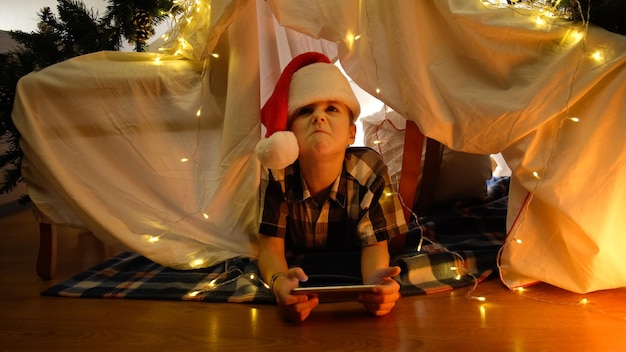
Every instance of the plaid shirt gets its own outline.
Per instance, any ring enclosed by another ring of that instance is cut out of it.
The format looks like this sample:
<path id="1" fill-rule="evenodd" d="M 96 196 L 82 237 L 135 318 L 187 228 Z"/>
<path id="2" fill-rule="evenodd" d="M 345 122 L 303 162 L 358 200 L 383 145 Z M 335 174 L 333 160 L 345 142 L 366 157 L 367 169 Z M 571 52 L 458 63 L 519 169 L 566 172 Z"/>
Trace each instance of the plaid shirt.
<path id="1" fill-rule="evenodd" d="M 342 172 L 333 184 L 327 201 L 319 206 L 312 198 L 300 173 L 299 162 L 295 163 L 283 170 L 270 170 L 269 181 L 266 189 L 262 219 L 259 232 L 264 235 L 285 238 L 287 251 L 294 254 L 315 251 L 354 251 L 377 242 L 387 240 L 408 230 L 399 200 L 391 185 L 386 166 L 377 153 L 371 149 L 363 147 L 352 147 L 347 149 Z"/>

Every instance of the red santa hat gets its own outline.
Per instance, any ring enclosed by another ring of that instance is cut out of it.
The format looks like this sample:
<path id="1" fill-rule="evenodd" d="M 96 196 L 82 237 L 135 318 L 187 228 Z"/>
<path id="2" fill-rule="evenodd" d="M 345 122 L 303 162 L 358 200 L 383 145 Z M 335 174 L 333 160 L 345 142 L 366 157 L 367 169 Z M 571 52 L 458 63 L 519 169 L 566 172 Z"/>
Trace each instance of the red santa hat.
<path id="1" fill-rule="evenodd" d="M 269 169 L 283 169 L 297 160 L 299 153 L 299 149 L 296 137 L 288 128 L 289 124 L 289 118 L 299 109 L 307 105 L 320 101 L 338 101 L 344 103 L 351 111 L 355 120 L 360 113 L 360 105 L 348 81 L 339 68 L 332 64 L 327 56 L 316 52 L 307 52 L 296 57 L 285 67 L 276 85 L 273 93 L 261 110 L 261 121 L 267 130 L 265 138 L 260 140 L 255 149 L 257 157 L 263 166 Z"/>

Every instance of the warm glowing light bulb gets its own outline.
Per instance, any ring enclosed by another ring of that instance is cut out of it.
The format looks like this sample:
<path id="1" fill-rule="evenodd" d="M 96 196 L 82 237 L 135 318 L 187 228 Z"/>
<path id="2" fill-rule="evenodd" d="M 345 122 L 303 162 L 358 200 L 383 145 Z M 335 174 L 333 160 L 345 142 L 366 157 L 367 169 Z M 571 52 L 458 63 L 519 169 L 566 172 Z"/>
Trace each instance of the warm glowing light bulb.
<path id="1" fill-rule="evenodd" d="M 523 241 L 520 239 L 516 239 L 515 242 L 519 244 L 521 244 Z"/>
<path id="2" fill-rule="evenodd" d="M 151 243 L 155 243 L 159 241 L 161 239 L 157 236 L 148 236 L 148 237 L 147 241 Z"/>
<path id="3" fill-rule="evenodd" d="M 205 219 L 209 219 L 209 215 L 206 213 L 204 213 L 202 214 Z"/>
<path id="4" fill-rule="evenodd" d="M 199 117 L 201 116 L 201 108 L 199 108 L 196 113 L 196 116 Z"/>
<path id="5" fill-rule="evenodd" d="M 347 46 L 349 50 L 351 50 L 356 39 L 353 33 L 350 32 L 346 34 L 346 36 L 345 41 Z"/>
<path id="6" fill-rule="evenodd" d="M 181 157 L 181 162 L 184 162 L 182 163 L 187 162 L 190 160 L 188 158 L 184 157 L 182 159 Z"/>
<path id="7" fill-rule="evenodd" d="M 376 88 L 376 90 L 375 90 L 377 94 L 380 94 L 381 91 L 380 88 Z"/>
<path id="8" fill-rule="evenodd" d="M 535 20 L 535 23 L 539 26 L 544 26 L 546 23 L 545 19 L 541 18 L 543 17 L 537 16 Z"/>
<path id="9" fill-rule="evenodd" d="M 210 55 L 215 58 L 219 58 L 219 54 L 215 53 L 211 53 Z"/>
<path id="10" fill-rule="evenodd" d="M 421 237 L 417 247 L 417 251 L 420 252 L 421 250 L 424 238 L 425 237 Z"/>
<path id="11" fill-rule="evenodd" d="M 577 117 L 568 117 L 570 118 L 567 118 L 573 122 L 578 122 L 581 120 Z"/>
<path id="12" fill-rule="evenodd" d="M 533 171 L 532 174 L 535 178 L 540 179 L 539 173 L 537 171 Z"/>
<path id="13" fill-rule="evenodd" d="M 198 259 L 196 259 L 191 262 L 190 263 L 189 265 L 194 268 L 197 267 L 201 266 L 204 262 L 204 260 L 200 258 Z"/>
<path id="14" fill-rule="evenodd" d="M 569 33 L 570 40 L 574 42 L 575 43 L 579 42 L 583 37 L 583 32 L 576 30 L 573 31 Z"/>
<path id="15" fill-rule="evenodd" d="M 587 298 L 583 298 L 579 303 L 582 305 L 584 305 L 588 304 L 588 300 Z"/>
<path id="16" fill-rule="evenodd" d="M 601 63 L 604 61 L 604 57 L 603 53 L 599 50 L 596 50 L 591 54 L 591 58 L 596 61 L 596 62 Z"/>

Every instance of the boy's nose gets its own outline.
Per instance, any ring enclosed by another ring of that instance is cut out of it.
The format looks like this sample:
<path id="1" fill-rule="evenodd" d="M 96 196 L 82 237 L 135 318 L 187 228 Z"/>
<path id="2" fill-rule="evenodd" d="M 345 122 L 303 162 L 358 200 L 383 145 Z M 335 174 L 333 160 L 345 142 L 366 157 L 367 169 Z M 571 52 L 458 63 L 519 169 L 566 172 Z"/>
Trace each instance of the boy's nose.
<path id="1" fill-rule="evenodd" d="M 313 115 L 313 122 L 314 124 L 321 123 L 326 121 L 326 116 L 324 112 L 322 111 L 318 111 L 316 110 Z"/>

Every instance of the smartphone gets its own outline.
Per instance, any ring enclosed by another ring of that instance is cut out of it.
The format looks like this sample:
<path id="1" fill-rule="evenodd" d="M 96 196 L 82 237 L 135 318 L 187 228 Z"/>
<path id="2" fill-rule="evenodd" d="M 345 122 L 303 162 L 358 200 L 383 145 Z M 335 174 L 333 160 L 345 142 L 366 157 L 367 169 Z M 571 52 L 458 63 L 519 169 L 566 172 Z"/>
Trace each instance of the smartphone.
<path id="1" fill-rule="evenodd" d="M 318 297 L 321 303 L 349 301 L 353 301 L 362 293 L 372 293 L 375 285 L 343 285 L 339 286 L 329 286 L 301 287 L 295 288 L 290 292 L 295 295 L 304 294 Z"/>

